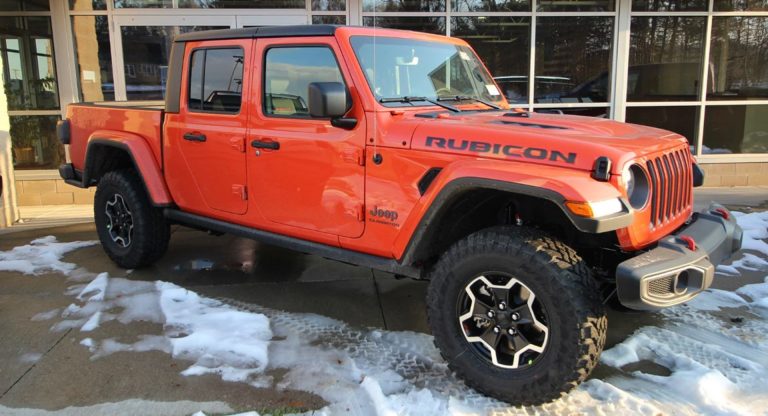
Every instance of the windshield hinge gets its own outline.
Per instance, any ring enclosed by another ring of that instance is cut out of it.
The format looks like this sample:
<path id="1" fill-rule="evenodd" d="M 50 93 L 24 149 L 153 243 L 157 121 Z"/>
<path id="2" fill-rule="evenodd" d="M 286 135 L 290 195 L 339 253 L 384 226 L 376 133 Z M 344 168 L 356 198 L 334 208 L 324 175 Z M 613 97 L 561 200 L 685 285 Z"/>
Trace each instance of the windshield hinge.
<path id="1" fill-rule="evenodd" d="M 246 200 L 248 199 L 247 186 L 239 184 L 233 184 L 231 190 L 232 188 L 232 193 L 239 196 L 242 200 Z"/>

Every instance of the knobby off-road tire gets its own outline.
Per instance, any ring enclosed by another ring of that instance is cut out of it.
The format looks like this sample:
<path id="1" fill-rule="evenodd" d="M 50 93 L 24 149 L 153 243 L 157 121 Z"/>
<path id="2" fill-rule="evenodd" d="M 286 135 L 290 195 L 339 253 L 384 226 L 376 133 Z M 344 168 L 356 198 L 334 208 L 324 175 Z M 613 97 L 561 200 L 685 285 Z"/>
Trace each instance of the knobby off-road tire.
<path id="1" fill-rule="evenodd" d="M 99 181 L 94 200 L 94 208 L 95 222 L 102 247 L 111 260 L 121 267 L 129 269 L 138 268 L 152 264 L 166 252 L 170 236 L 170 227 L 163 215 L 162 210 L 154 207 L 149 198 L 142 180 L 135 170 L 129 169 L 108 172 Z"/>
<path id="2" fill-rule="evenodd" d="M 597 363 L 606 340 L 607 320 L 599 295 L 599 289 L 586 265 L 571 248 L 554 238 L 524 227 L 495 227 L 477 232 L 459 241 L 442 256 L 431 272 L 427 303 L 429 323 L 437 346 L 451 369 L 471 387 L 485 394 L 516 405 L 537 405 L 557 399 L 585 380 Z M 495 357 L 490 351 L 490 344 L 478 340 L 498 342 Z"/>

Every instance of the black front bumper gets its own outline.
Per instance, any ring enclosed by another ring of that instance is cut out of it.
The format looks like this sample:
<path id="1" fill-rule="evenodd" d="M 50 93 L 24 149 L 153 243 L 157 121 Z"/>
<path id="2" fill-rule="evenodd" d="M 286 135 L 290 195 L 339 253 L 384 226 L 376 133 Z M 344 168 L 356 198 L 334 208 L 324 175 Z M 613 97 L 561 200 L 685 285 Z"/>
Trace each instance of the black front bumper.
<path id="1" fill-rule="evenodd" d="M 735 219 L 725 208 L 717 204 L 712 204 L 708 209 L 694 215 L 690 224 L 683 227 L 674 234 L 660 240 L 657 247 L 619 264 L 616 273 L 617 294 L 621 303 L 628 308 L 642 310 L 654 310 L 686 302 L 711 285 L 715 271 L 715 267 L 741 248 L 742 232 Z M 692 251 L 689 244 L 691 240 L 696 244 Z"/>

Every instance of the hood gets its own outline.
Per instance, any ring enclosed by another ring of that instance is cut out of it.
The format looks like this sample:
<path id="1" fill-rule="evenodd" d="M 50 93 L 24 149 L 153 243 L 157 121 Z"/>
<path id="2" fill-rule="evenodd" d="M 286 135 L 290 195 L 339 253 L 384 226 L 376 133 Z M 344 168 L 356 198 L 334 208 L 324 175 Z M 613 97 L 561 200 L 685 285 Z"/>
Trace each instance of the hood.
<path id="1" fill-rule="evenodd" d="M 675 133 L 650 127 L 619 122 L 607 119 L 589 117 L 507 111 L 468 111 L 464 113 L 430 112 L 413 114 L 414 119 L 422 119 L 413 132 L 411 143 L 411 149 L 443 153 L 466 154 L 497 159 L 503 159 L 589 170 L 593 168 L 595 160 L 604 155 L 612 160 L 612 172 L 618 174 L 627 161 L 674 148 L 687 147 L 687 139 Z"/>

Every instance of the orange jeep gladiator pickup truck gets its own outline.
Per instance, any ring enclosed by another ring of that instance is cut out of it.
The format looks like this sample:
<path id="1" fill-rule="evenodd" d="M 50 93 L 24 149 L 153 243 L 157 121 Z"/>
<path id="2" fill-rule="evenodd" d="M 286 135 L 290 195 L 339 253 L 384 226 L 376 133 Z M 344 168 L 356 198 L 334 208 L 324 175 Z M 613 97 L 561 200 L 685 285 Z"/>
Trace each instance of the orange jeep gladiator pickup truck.
<path id="1" fill-rule="evenodd" d="M 607 321 L 604 304 L 614 300 L 631 309 L 651 310 L 687 302 L 711 284 L 715 266 L 740 248 L 742 233 L 730 212 L 717 204 L 693 214 L 693 188 L 704 180 L 684 137 L 667 131 L 603 119 L 535 113 L 511 109 L 482 62 L 463 40 L 408 31 L 317 25 L 194 32 L 178 36 L 173 43 L 165 102 L 71 104 L 57 130 L 61 141 L 69 145 L 71 162 L 60 167 L 60 174 L 71 185 L 96 188 L 94 207 L 97 231 L 106 254 L 122 268 L 151 265 L 167 251 L 171 223 L 234 234 L 345 262 L 428 281 L 428 318 L 436 343 L 450 367 L 474 389 L 517 405 L 553 401 L 585 379 L 596 364 L 606 339 Z"/>

